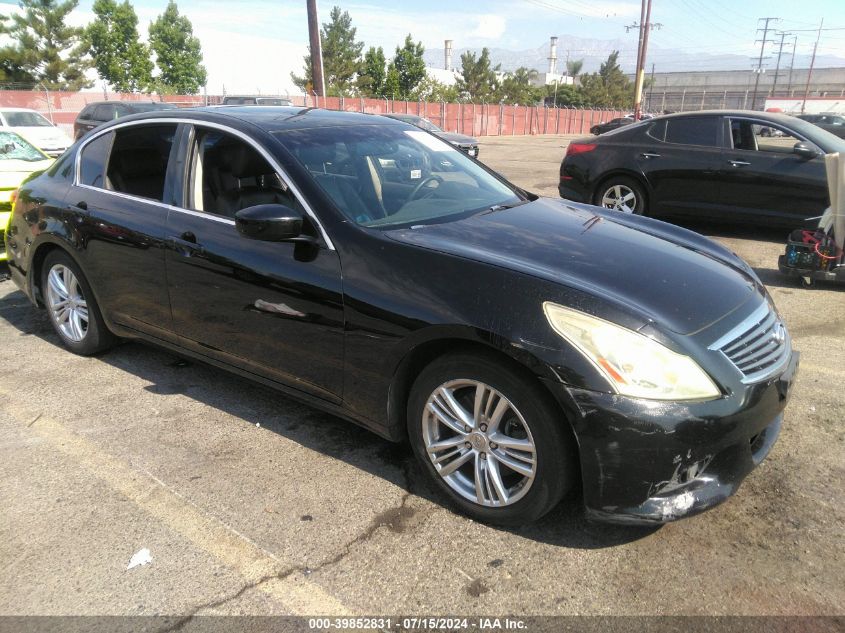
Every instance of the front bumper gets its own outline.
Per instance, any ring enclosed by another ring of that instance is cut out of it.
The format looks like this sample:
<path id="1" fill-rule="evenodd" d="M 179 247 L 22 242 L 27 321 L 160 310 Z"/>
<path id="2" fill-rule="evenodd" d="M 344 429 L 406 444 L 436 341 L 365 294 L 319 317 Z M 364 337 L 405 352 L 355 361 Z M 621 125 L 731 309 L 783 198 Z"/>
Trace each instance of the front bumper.
<path id="1" fill-rule="evenodd" d="M 743 480 L 767 455 L 778 437 L 789 392 L 797 372 L 800 354 L 793 352 L 790 361 L 781 373 L 763 382 L 748 386 L 746 392 L 714 401 L 695 403 L 675 403 L 638 400 L 612 394 L 565 388 L 558 383 L 546 382 L 570 417 L 579 447 L 585 504 L 588 517 L 600 521 L 625 524 L 659 524 L 694 515 L 725 501 L 736 491 Z"/>

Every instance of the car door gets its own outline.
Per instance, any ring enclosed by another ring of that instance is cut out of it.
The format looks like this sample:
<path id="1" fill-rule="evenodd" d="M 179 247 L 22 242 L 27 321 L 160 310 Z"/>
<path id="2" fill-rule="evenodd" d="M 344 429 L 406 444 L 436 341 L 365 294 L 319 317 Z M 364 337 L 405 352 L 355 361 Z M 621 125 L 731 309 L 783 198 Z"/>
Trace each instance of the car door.
<path id="1" fill-rule="evenodd" d="M 314 218 L 308 230 L 318 239 L 315 244 L 261 241 L 244 237 L 237 231 L 234 218 L 237 210 L 260 204 L 278 204 L 301 209 L 305 208 L 269 155 L 246 135 L 212 126 L 197 125 L 182 138 L 186 175 L 180 210 L 172 210 L 168 219 L 167 275 L 174 325 L 184 344 L 195 351 L 331 401 L 340 401 L 342 393 L 344 326 L 340 262 L 337 251 L 322 239 Z"/>
<path id="2" fill-rule="evenodd" d="M 171 339 L 171 316 L 165 276 L 164 242 L 168 209 L 164 201 L 170 198 L 172 154 L 177 130 L 177 123 L 157 123 L 120 127 L 86 140 L 79 150 L 78 172 L 65 202 L 85 219 L 79 230 L 82 234 L 84 268 L 101 306 L 111 321 L 156 337 Z"/>
<path id="3" fill-rule="evenodd" d="M 645 127 L 634 150 L 634 161 L 649 183 L 649 212 L 658 215 L 681 216 L 700 218 L 710 218 L 719 215 L 718 195 L 719 183 L 717 175 L 721 151 L 721 135 L 720 116 L 672 117 L 658 120 Z"/>
<path id="4" fill-rule="evenodd" d="M 728 117 L 726 121 L 727 146 L 724 150 L 720 174 L 722 182 L 720 196 L 727 214 L 734 218 L 766 218 L 781 225 L 802 226 L 807 218 L 820 216 L 829 203 L 823 155 L 820 149 L 817 157 L 809 159 L 794 153 L 793 146 L 798 142 L 810 142 L 796 132 L 782 125 L 751 117 Z M 764 127 L 776 131 L 770 136 L 761 136 Z"/>

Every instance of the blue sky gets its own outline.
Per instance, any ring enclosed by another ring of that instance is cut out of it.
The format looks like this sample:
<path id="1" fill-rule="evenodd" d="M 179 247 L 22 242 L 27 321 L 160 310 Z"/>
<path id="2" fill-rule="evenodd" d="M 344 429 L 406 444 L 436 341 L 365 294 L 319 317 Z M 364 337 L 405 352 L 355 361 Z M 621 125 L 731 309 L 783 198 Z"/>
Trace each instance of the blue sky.
<path id="1" fill-rule="evenodd" d="M 444 38 L 452 38 L 456 48 L 489 46 L 518 50 L 538 48 L 552 35 L 622 41 L 621 46 L 636 51 L 636 32 L 626 33 L 625 26 L 639 19 L 639 0 L 512 0 L 400 2 L 396 0 L 318 1 L 321 21 L 325 19 L 334 3 L 349 12 L 363 42 L 391 50 L 410 32 L 428 48 L 441 48 Z M 291 70 L 299 72 L 307 40 L 305 0 L 229 0 L 225 2 L 182 0 L 178 2 L 180 10 L 190 18 L 202 42 L 211 93 L 219 93 L 225 85 L 227 92 L 287 92 L 293 88 L 288 77 Z M 812 29 L 823 16 L 827 27 L 845 27 L 845 0 L 815 0 L 801 3 L 794 0 L 654 0 L 652 21 L 663 23 L 663 29 L 653 32 L 651 61 L 660 66 L 661 48 L 679 48 L 693 52 L 755 54 L 755 31 L 758 17 L 775 16 L 783 20 L 772 25 L 782 30 Z M 134 0 L 144 37 L 148 23 L 165 8 L 166 0 Z M 845 31 L 824 31 L 820 51 L 845 57 Z M 81 24 L 90 21 L 92 0 L 82 0 L 71 21 Z M 798 54 L 811 51 L 814 33 L 798 33 Z M 13 10 L 16 3 L 0 2 L 0 13 Z"/>

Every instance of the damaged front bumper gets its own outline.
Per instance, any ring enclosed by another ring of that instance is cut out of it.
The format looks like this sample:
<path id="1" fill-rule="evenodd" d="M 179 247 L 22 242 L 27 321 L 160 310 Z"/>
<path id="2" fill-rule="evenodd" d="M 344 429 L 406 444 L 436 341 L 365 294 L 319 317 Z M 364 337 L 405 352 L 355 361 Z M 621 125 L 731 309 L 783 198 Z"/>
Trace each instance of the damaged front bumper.
<path id="1" fill-rule="evenodd" d="M 789 392 L 797 373 L 799 354 L 793 351 L 790 361 L 781 373 L 763 382 L 747 386 L 744 391 L 714 401 L 691 403 L 645 401 L 612 394 L 567 388 L 548 382 L 572 421 L 580 453 L 584 500 L 588 517 L 599 521 L 626 524 L 659 524 L 694 515 L 721 503 L 734 494 L 743 480 L 767 455 L 778 437 Z"/>

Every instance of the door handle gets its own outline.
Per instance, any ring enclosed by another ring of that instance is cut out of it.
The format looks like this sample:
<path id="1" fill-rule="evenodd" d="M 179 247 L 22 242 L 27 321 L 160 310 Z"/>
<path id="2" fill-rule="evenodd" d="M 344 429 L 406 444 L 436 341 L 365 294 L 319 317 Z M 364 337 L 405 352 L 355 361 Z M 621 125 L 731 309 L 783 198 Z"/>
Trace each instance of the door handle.
<path id="1" fill-rule="evenodd" d="M 739 167 L 748 166 L 751 164 L 750 162 L 734 160 L 729 160 L 728 162 L 734 167 Z"/>
<path id="2" fill-rule="evenodd" d="M 186 232 L 178 236 L 171 236 L 166 240 L 177 253 L 185 257 L 191 257 L 202 252 L 202 247 L 197 243 L 196 236 L 190 232 Z"/>
<path id="3" fill-rule="evenodd" d="M 661 157 L 661 155 L 656 153 L 646 152 L 639 154 L 643 158 L 657 158 Z"/>

